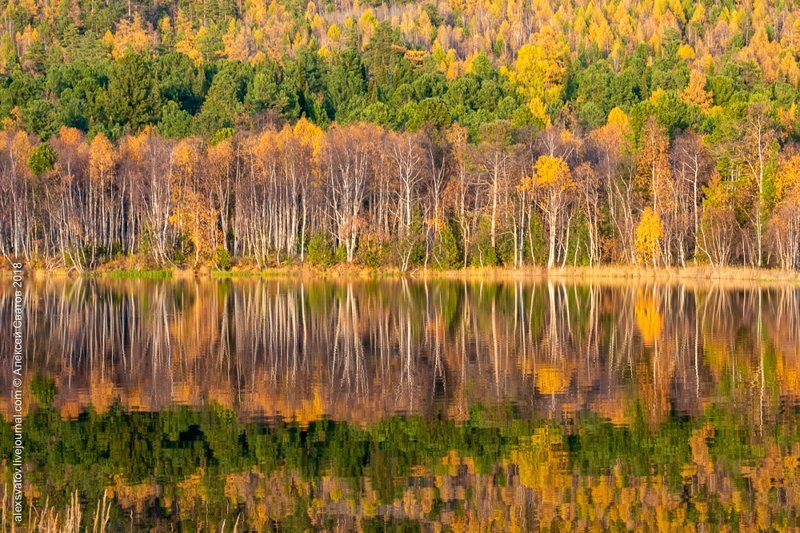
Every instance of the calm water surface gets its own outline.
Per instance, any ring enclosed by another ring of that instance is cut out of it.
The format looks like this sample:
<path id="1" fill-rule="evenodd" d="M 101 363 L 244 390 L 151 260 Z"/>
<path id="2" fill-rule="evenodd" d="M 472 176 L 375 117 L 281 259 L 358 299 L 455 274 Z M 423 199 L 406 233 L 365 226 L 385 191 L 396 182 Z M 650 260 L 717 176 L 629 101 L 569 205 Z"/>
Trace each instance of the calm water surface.
<path id="1" fill-rule="evenodd" d="M 238 519 L 237 531 L 296 530 L 526 531 L 536 529 L 721 529 L 795 528 L 800 526 L 800 374 L 800 287 L 733 289 L 671 285 L 583 285 L 555 283 L 368 282 L 232 281 L 30 281 L 26 285 L 26 494 L 37 510 L 47 501 L 61 510 L 75 490 L 91 517 L 105 490 L 112 502 L 111 530 L 231 530 Z M 10 369 L 10 291 L 0 288 L 0 359 Z M 12 457 L 11 399 L 0 400 L 0 447 L 5 458 Z M 10 371 L 0 375 L 0 387 L 10 391 Z M 0 468 L 4 481 L 11 480 L 7 459 Z"/>

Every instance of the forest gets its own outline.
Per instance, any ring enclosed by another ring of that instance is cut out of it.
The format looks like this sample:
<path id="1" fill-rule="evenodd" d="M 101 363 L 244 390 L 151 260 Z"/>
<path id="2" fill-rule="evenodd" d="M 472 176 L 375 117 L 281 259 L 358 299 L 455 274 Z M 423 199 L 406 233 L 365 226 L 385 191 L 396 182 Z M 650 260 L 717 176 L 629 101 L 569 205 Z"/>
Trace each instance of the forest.
<path id="1" fill-rule="evenodd" d="M 63 0 L 53 1 L 1 0 L 0 59 L 0 252 L 41 268 L 64 268 L 81 272 L 125 262 L 143 268 L 265 268 L 305 262 L 325 267 L 340 263 L 395 269 L 599 265 L 800 267 L 800 123 L 797 116 L 800 45 L 800 8 L 782 1 L 708 1 L 556 0 L 326 1 L 176 0 L 167 2 Z"/>

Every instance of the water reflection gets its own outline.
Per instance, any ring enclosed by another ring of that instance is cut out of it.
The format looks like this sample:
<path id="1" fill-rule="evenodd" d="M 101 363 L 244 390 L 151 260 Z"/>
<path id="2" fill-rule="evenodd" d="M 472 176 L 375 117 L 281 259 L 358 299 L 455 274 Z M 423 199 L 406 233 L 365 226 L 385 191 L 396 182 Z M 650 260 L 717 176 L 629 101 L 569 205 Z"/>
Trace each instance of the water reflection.
<path id="1" fill-rule="evenodd" d="M 526 529 L 551 525 L 563 529 L 588 526 L 669 528 L 701 523 L 727 523 L 742 526 L 796 525 L 800 511 L 800 446 L 796 410 L 800 384 L 800 287 L 729 289 L 714 286 L 424 282 L 312 282 L 252 280 L 128 281 L 31 281 L 26 288 L 27 375 L 42 432 L 66 441 L 73 431 L 99 442 L 97 458 L 59 456 L 69 473 L 61 484 L 53 484 L 50 459 L 40 458 L 31 475 L 39 493 L 60 493 L 85 484 L 87 506 L 94 502 L 89 481 L 113 491 L 120 518 L 133 509 L 140 524 L 196 520 L 203 509 L 208 525 L 242 516 L 247 526 L 259 530 L 270 524 L 304 528 L 345 530 L 410 521 L 447 528 Z M 50 379 L 58 391 L 48 408 L 32 380 Z M 124 427 L 119 462 L 102 435 L 118 433 Z M 0 329 L 9 325 L 10 293 L 0 293 Z M 142 442 L 158 442 L 134 466 L 125 461 Z M 0 335 L 0 353 L 9 367 L 10 335 Z M 7 420 L 11 405 L 3 397 L 0 407 Z"/>
<path id="2" fill-rule="evenodd" d="M 367 422 L 400 412 L 464 419 L 473 404 L 508 402 L 527 414 L 556 416 L 589 408 L 618 423 L 626 422 L 625 405 L 641 400 L 653 422 L 671 411 L 693 415 L 722 394 L 742 401 L 762 418 L 777 401 L 793 401 L 798 391 L 797 365 L 800 355 L 800 288 L 725 290 L 719 288 L 691 289 L 681 286 L 586 286 L 552 283 L 471 284 L 452 282 L 303 283 L 270 281 L 76 281 L 32 283 L 28 286 L 26 310 L 29 375 L 44 374 L 54 377 L 60 393 L 56 403 L 64 417 L 74 417 L 91 404 L 101 414 L 116 400 L 130 410 L 158 411 L 172 404 L 200 406 L 215 402 L 235 410 L 240 417 L 313 420 L 325 415 L 333 419 Z M 10 294 L 0 295 L 4 325 L 11 310 Z M 0 353 L 11 354 L 9 335 L 3 335 Z"/>

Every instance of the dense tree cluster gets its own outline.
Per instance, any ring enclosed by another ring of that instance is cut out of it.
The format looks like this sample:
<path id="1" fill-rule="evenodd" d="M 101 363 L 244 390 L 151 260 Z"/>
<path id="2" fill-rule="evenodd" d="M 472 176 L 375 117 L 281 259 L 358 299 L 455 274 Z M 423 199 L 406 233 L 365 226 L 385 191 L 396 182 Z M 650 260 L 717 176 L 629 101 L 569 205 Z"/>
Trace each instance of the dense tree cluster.
<path id="1" fill-rule="evenodd" d="M 0 48 L 0 151 L 0 251 L 83 270 L 120 255 L 138 254 L 156 264 L 227 265 L 244 256 L 262 267 L 291 260 L 427 266 L 630 263 L 679 266 L 689 261 L 797 268 L 800 264 L 800 161 L 795 144 L 800 128 L 796 113 L 800 17 L 793 6 L 760 2 L 536 2 L 330 3 L 187 1 L 155 5 L 139 2 L 5 2 Z"/>
<path id="2" fill-rule="evenodd" d="M 84 271 L 119 256 L 137 254 L 158 265 L 230 267 L 232 259 L 248 258 L 261 268 L 299 260 L 328 265 L 338 261 L 378 266 L 390 264 L 405 270 L 417 265 L 439 268 L 536 264 L 554 266 L 612 263 L 681 266 L 694 259 L 717 265 L 740 264 L 796 268 L 800 263 L 800 156 L 780 152 L 761 105 L 753 104 L 733 129 L 733 138 L 712 147 L 692 129 L 677 133 L 672 140 L 655 118 L 647 117 L 637 138 L 625 113 L 615 107 L 606 125 L 580 137 L 561 127 L 516 127 L 508 120 L 483 124 L 473 144 L 463 126 L 394 132 L 369 123 L 334 125 L 325 131 L 306 120 L 240 133 L 224 129 L 209 141 L 195 136 L 172 141 L 149 129 L 113 142 L 99 132 L 90 141 L 79 129 L 64 127 L 46 142 L 38 143 L 21 129 L 0 131 L 0 247 L 4 253 Z M 722 168 L 736 179 L 721 177 Z"/>

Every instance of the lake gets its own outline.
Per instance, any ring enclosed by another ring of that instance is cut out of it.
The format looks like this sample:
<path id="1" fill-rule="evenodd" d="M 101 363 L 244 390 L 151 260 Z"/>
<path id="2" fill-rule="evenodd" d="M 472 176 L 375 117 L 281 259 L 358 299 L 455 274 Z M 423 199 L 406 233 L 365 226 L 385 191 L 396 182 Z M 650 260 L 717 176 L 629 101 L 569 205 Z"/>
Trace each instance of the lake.
<path id="1" fill-rule="evenodd" d="M 800 527 L 800 288 L 664 284 L 582 284 L 554 282 L 467 283 L 455 281 L 112 280 L 86 279 L 70 281 L 25 281 L 25 492 L 33 517 L 54 509 L 62 515 L 76 494 L 86 523 L 91 523 L 99 505 L 108 516 L 108 530 L 320 530 L 501 531 L 601 529 L 760 528 Z M 12 367 L 12 295 L 7 282 L 0 291 L 0 354 L 5 369 Z M 13 437 L 11 396 L 0 401 L 3 480 L 10 483 Z M 11 391 L 11 370 L 0 375 L 0 386 Z"/>

